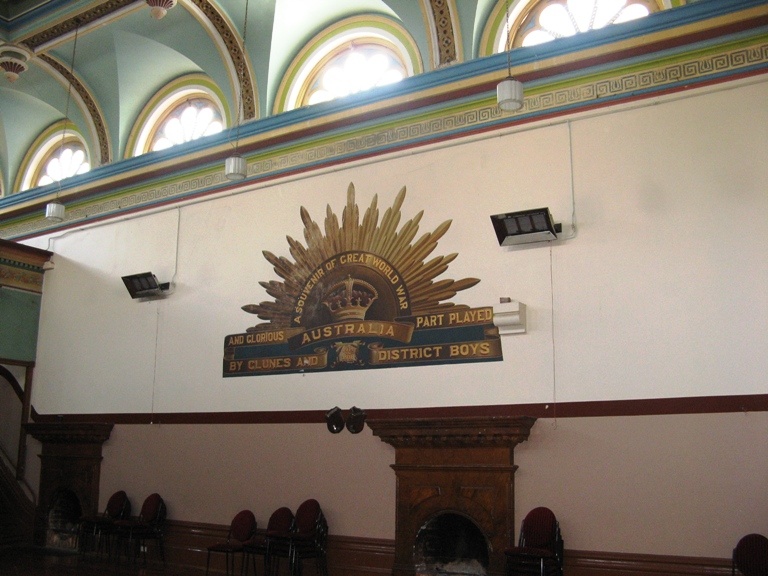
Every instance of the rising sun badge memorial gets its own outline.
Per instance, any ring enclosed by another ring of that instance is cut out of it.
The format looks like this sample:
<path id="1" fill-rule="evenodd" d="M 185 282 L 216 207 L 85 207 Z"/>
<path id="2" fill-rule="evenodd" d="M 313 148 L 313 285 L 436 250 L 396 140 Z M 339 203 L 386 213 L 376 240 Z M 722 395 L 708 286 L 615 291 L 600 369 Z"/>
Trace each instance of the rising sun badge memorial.
<path id="1" fill-rule="evenodd" d="M 438 280 L 458 254 L 431 256 L 452 222 L 447 221 L 417 239 L 421 211 L 398 228 L 402 218 L 401 209 L 406 193 L 403 187 L 379 222 L 378 200 L 376 195 L 360 221 L 354 186 L 350 184 L 341 221 L 328 205 L 323 231 L 303 206 L 300 211 L 306 245 L 287 237 L 291 259 L 264 251 L 264 256 L 281 280 L 261 281 L 261 285 L 274 300 L 241 306 L 245 312 L 256 315 L 262 321 L 244 332 L 224 337 L 223 377 L 397 367 L 462 362 L 498 361 L 503 360 L 498 329 L 493 325 L 493 307 L 472 308 L 449 301 L 460 291 L 470 288 L 480 281 L 474 278 Z"/>

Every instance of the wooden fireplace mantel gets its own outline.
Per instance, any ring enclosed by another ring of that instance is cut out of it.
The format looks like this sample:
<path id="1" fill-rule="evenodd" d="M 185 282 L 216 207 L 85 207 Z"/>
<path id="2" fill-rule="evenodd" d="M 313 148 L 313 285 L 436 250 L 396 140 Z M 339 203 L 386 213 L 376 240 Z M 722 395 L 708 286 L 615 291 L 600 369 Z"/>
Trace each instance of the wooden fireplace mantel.
<path id="1" fill-rule="evenodd" d="M 504 550 L 514 543 L 514 474 L 517 467 L 514 463 L 514 447 L 527 439 L 536 418 L 522 416 L 517 417 L 483 417 L 376 419 L 367 421 L 374 435 L 396 448 L 395 462 L 392 466 L 396 476 L 396 519 L 394 576 L 414 576 L 422 573 L 421 559 L 416 558 L 414 543 L 435 518 L 445 514 L 457 514 L 471 521 L 485 537 L 488 550 L 486 572 L 487 576 L 503 576 Z"/>
<path id="2" fill-rule="evenodd" d="M 466 447 L 499 446 L 512 448 L 527 439 L 536 418 L 524 416 L 512 417 L 479 417 L 429 418 L 414 418 L 369 420 L 368 424 L 374 435 L 396 448 L 411 447 Z"/>
<path id="3" fill-rule="evenodd" d="M 55 444 L 102 444 L 108 440 L 114 425 L 110 423 L 29 423 L 24 426 L 27 433 L 44 444 L 50 443 Z"/>
<path id="4" fill-rule="evenodd" d="M 53 422 L 51 423 L 29 423 L 24 425 L 26 432 L 42 443 L 39 494 L 35 517 L 34 539 L 36 544 L 45 546 L 47 538 L 48 515 L 57 492 L 63 489 L 71 491 L 77 498 L 84 516 L 98 513 L 99 497 L 100 468 L 102 457 L 102 445 L 109 439 L 113 427 L 113 423 L 75 423 Z"/>

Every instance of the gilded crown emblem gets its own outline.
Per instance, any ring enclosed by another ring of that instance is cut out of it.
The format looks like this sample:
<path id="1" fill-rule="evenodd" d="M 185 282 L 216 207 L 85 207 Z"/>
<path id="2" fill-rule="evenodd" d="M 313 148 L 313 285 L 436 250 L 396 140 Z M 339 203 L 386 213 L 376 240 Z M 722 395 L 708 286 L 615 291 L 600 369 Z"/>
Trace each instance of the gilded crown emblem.
<path id="1" fill-rule="evenodd" d="M 369 308 L 378 297 L 378 291 L 368 282 L 348 276 L 346 279 L 333 285 L 321 302 L 330 310 L 333 321 L 364 320 Z"/>

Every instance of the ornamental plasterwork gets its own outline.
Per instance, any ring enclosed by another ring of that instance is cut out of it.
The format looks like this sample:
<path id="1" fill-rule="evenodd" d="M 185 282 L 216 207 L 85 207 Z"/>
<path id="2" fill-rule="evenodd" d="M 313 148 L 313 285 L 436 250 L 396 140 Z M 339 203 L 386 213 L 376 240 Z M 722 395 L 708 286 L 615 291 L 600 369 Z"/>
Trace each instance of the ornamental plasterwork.
<path id="1" fill-rule="evenodd" d="M 244 115 L 245 119 L 255 118 L 255 91 L 245 60 L 242 47 L 239 42 L 240 33 L 232 28 L 229 23 L 208 0 L 190 0 L 210 22 L 220 36 L 228 52 L 239 79 Z M 25 46 L 34 51 L 42 46 L 78 29 L 107 17 L 114 13 L 135 3 L 136 0 L 110 0 L 100 3 L 93 8 L 61 22 L 47 29 L 21 40 Z"/>
<path id="2" fill-rule="evenodd" d="M 109 140 L 103 116 L 94 99 L 86 87 L 80 81 L 76 76 L 71 73 L 69 69 L 53 58 L 45 54 L 40 54 L 40 59 L 56 70 L 64 79 L 69 88 L 76 92 L 85 104 L 87 110 L 98 139 L 100 155 L 100 163 L 105 164 L 112 161 Z"/>
<path id="3" fill-rule="evenodd" d="M 323 142 L 310 141 L 302 148 L 278 149 L 261 149 L 256 159 L 248 159 L 247 174 L 256 181 L 264 181 L 286 171 L 295 173 L 325 163 L 353 160 L 364 155 L 389 152 L 414 141 L 429 145 L 446 137 L 464 132 L 507 127 L 523 118 L 534 122 L 539 115 L 576 112 L 584 106 L 609 105 L 625 100 L 671 90 L 679 86 L 693 87 L 710 77 L 733 74 L 768 64 L 768 40 L 764 37 L 756 37 L 751 45 L 737 44 L 733 47 L 672 61 L 660 59 L 656 65 L 618 69 L 610 76 L 603 70 L 599 76 L 575 78 L 570 85 L 556 84 L 552 87 L 542 84 L 526 91 L 524 107 L 515 114 L 502 114 L 496 105 L 494 95 L 489 93 L 477 94 L 474 102 L 468 100 L 462 108 L 450 110 L 439 116 L 422 116 L 417 112 L 403 119 L 394 127 L 385 119 L 380 127 L 372 125 L 363 133 L 339 133 L 331 140 L 323 133 Z M 67 221 L 71 222 L 163 200 L 181 198 L 226 184 L 222 165 L 203 173 L 198 173 L 155 187 L 150 185 L 107 200 L 98 200 L 67 209 Z M 15 221 L 7 218 L 0 234 L 3 238 L 15 238 L 34 234 L 46 228 L 47 224 L 43 218 L 28 218 Z"/>
<path id="4" fill-rule="evenodd" d="M 450 7 L 448 0 L 430 0 L 430 6 L 434 23 L 434 30 L 438 51 L 438 66 L 449 64 L 457 61 L 457 56 L 456 37 L 453 25 L 453 20 Z"/>

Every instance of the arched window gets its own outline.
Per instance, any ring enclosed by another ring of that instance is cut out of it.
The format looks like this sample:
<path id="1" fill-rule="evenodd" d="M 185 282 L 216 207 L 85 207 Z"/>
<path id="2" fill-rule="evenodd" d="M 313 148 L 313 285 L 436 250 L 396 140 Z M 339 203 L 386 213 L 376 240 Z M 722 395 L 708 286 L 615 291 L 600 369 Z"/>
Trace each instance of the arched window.
<path id="1" fill-rule="evenodd" d="M 206 136 L 218 133 L 224 129 L 226 122 L 221 96 L 212 84 L 195 75 L 177 80 L 156 95 L 145 107 L 128 141 L 125 153 L 129 156 L 137 156 L 148 152 L 162 150 Z"/>
<path id="2" fill-rule="evenodd" d="M 338 23 L 315 36 L 295 58 L 289 66 L 278 90 L 273 113 L 278 113 L 308 105 L 331 100 L 373 88 L 393 83 L 422 71 L 422 65 L 416 43 L 400 24 L 382 17 L 370 16 L 349 18 Z"/>
<path id="3" fill-rule="evenodd" d="M 517 2 L 510 0 L 507 20 L 507 6 L 505 2 L 498 3 L 491 17 L 489 32 L 483 37 L 490 39 L 489 35 L 495 38 L 492 50 L 489 45 L 486 53 L 503 52 L 511 48 L 531 46 L 595 29 L 644 17 L 661 9 L 657 0 L 521 0 Z M 484 39 L 482 45 L 487 46 Z"/>
<path id="4" fill-rule="evenodd" d="M 372 42 L 364 43 L 350 41 L 331 53 L 324 64 L 317 67 L 308 79 L 303 97 L 300 99 L 299 106 L 327 101 L 373 88 L 398 82 L 407 76 L 405 65 L 396 53 L 386 46 Z"/>
<path id="5" fill-rule="evenodd" d="M 149 140 L 149 151 L 163 150 L 182 143 L 194 140 L 201 137 L 221 132 L 223 128 L 222 117 L 220 113 L 209 99 L 202 97 L 191 97 L 171 108 L 153 132 Z"/>
<path id="6" fill-rule="evenodd" d="M 647 16 L 654 10 L 654 3 L 646 0 L 543 0 L 538 2 L 514 29 L 516 33 L 512 38 L 511 46 L 532 46 L 559 38 L 571 36 L 581 32 L 602 28 L 609 25 L 633 20 Z M 504 50 L 502 45 L 500 51 Z"/>
<path id="7" fill-rule="evenodd" d="M 88 150 L 80 134 L 75 131 L 70 123 L 60 122 L 45 131 L 31 148 L 20 172 L 23 176 L 20 185 L 16 188 L 19 192 L 40 186 L 44 186 L 72 176 L 87 173 L 91 168 Z"/>

